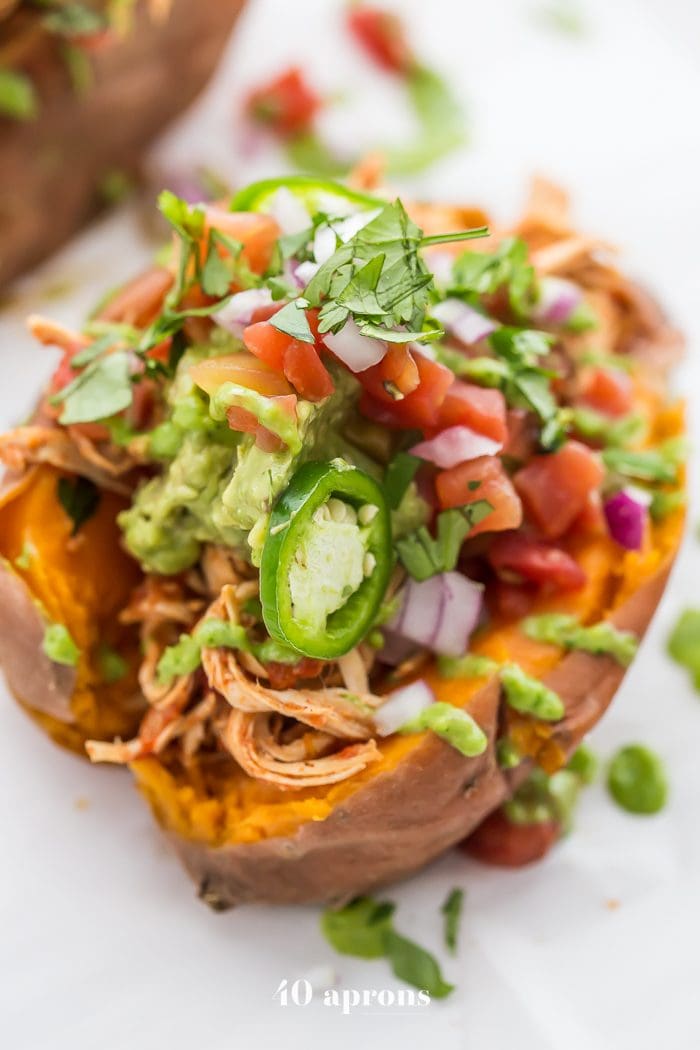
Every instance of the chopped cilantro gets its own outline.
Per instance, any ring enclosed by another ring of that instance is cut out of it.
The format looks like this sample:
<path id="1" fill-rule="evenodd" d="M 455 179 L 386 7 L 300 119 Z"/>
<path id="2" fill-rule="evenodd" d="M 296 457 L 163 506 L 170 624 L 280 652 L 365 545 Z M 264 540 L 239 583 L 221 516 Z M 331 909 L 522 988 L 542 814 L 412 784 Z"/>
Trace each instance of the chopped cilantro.
<path id="1" fill-rule="evenodd" d="M 437 962 L 428 952 L 396 932 L 393 926 L 394 903 L 386 901 L 379 902 L 367 897 L 359 897 L 340 909 L 326 909 L 321 918 L 321 926 L 323 934 L 335 950 L 341 953 L 365 959 L 387 958 L 396 976 L 410 984 L 429 993 L 432 998 L 443 998 L 453 990 L 453 986 L 445 982 Z"/>
<path id="2" fill-rule="evenodd" d="M 398 508 L 409 486 L 413 480 L 421 464 L 421 459 L 406 452 L 400 452 L 388 463 L 383 481 L 383 490 L 390 509 L 394 510 Z"/>
<path id="3" fill-rule="evenodd" d="M 68 478 L 59 478 L 57 485 L 57 494 L 59 502 L 72 522 L 71 536 L 75 536 L 83 524 L 93 516 L 99 506 L 100 498 L 100 493 L 95 483 L 82 476 L 78 476 L 72 481 Z"/>
<path id="4" fill-rule="evenodd" d="M 97 655 L 99 668 L 103 681 L 108 684 L 112 684 L 124 678 L 128 671 L 128 663 L 122 655 L 104 643 L 99 647 Z"/>
<path id="5" fill-rule="evenodd" d="M 72 667 L 76 666 L 81 652 L 66 627 L 59 623 L 53 623 L 46 626 L 42 646 L 43 651 L 53 662 Z"/>
<path id="6" fill-rule="evenodd" d="M 457 947 L 457 938 L 463 903 L 464 893 L 462 889 L 454 888 L 449 894 L 442 906 L 441 911 L 444 917 L 444 936 L 446 945 L 450 951 L 454 954 Z"/>
<path id="7" fill-rule="evenodd" d="M 441 512 L 437 518 L 437 535 L 433 537 L 425 525 L 397 541 L 395 545 L 399 558 L 411 577 L 418 581 L 423 581 L 436 574 L 451 571 L 456 566 L 462 543 L 476 525 L 485 519 L 493 510 L 492 505 L 485 500 L 477 500 L 462 507 Z"/>
<path id="8" fill-rule="evenodd" d="M 285 305 L 270 318 L 270 324 L 279 331 L 289 335 L 299 341 L 314 344 L 314 338 L 304 308 L 306 300 L 302 299 L 296 299 Z"/>
<path id="9" fill-rule="evenodd" d="M 36 93 L 32 82 L 25 74 L 8 69 L 0 69 L 0 116 L 8 117 L 18 121 L 27 121 L 36 117 L 39 108 Z"/>

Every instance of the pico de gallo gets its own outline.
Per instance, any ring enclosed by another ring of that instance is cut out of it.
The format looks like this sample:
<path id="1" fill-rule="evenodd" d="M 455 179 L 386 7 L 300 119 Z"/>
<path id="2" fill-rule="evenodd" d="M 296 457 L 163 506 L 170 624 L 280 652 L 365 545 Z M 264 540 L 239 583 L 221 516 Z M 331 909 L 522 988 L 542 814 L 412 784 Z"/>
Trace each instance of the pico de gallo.
<path id="1" fill-rule="evenodd" d="M 507 769 L 528 753 L 526 726 L 541 734 L 565 716 L 565 702 L 518 658 L 518 645 L 543 653 L 578 648 L 630 662 L 637 638 L 610 625 L 587 596 L 596 585 L 596 550 L 613 560 L 644 553 L 661 512 L 682 489 L 682 448 L 651 423 L 662 398 L 652 365 L 631 365 L 636 306 L 617 316 L 620 275 L 594 257 L 599 243 L 527 221 L 513 230 L 490 225 L 474 208 L 419 205 L 306 176 L 261 181 L 220 203 L 191 204 L 165 191 L 158 206 L 172 228 L 172 242 L 156 267 L 104 299 L 79 333 L 33 317 L 32 332 L 63 353 L 34 420 L 1 439 L 0 452 L 9 464 L 48 462 L 81 482 L 62 481 L 61 505 L 74 522 L 74 541 L 105 489 L 122 494 L 126 504 L 118 518 L 124 546 L 144 573 L 121 619 L 140 628 L 142 648 L 139 682 L 149 707 L 134 740 L 87 744 L 94 761 L 130 762 L 155 753 L 187 760 L 202 751 L 236 762 L 250 776 L 288 791 L 338 782 L 355 775 L 380 757 L 378 741 L 395 733 L 435 732 L 467 756 L 484 752 L 488 736 L 463 706 L 436 695 L 427 668 L 448 680 L 498 680 L 506 710 L 499 750 Z M 53 659 L 75 663 L 81 655 L 62 634 Z M 517 806 L 499 820 L 516 824 L 521 839 L 530 809 Z M 538 831 L 553 839 L 551 809 L 543 808 Z"/>

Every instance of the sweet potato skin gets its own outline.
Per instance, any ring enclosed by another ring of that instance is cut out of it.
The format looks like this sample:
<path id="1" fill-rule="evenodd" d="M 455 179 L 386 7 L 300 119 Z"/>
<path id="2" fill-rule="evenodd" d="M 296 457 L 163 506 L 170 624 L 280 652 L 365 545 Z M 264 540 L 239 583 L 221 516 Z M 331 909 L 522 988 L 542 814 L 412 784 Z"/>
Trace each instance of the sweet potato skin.
<path id="1" fill-rule="evenodd" d="M 0 608 L 2 612 L 0 636 L 0 661 L 12 693 L 32 708 L 61 722 L 72 723 L 71 701 L 76 681 L 75 668 L 54 663 L 44 653 L 42 647 L 46 623 L 26 583 L 6 564 L 0 564 Z"/>
<path id="2" fill-rule="evenodd" d="M 285 904 L 319 902 L 336 904 L 412 874 L 468 835 L 491 812 L 509 797 L 530 769 L 527 761 L 505 775 L 496 763 L 495 752 L 499 713 L 499 685 L 492 679 L 469 703 L 469 710 L 489 736 L 489 747 L 483 755 L 469 759 L 430 733 L 419 746 L 390 772 L 382 773 L 334 808 L 324 821 L 304 823 L 294 835 L 216 848 L 169 833 L 168 837 L 197 886 L 200 897 L 216 911 L 244 903 Z M 556 727 L 555 739 L 568 754 L 605 712 L 626 672 L 613 658 L 572 651 L 543 679 L 563 697 L 567 715 Z M 672 562 L 672 557 L 609 618 L 617 626 L 643 636 L 666 586 Z"/>
<path id="3" fill-rule="evenodd" d="M 22 123 L 0 116 L 0 287 L 62 244 L 94 214 L 100 205 L 100 187 L 107 174 L 116 170 L 129 176 L 136 174 L 142 154 L 158 132 L 188 106 L 205 85 L 216 65 L 245 0 L 174 0 L 168 19 L 153 21 L 145 4 L 137 4 L 133 32 L 90 54 L 94 81 L 84 93 L 75 93 L 58 42 L 41 29 L 37 13 L 19 9 L 0 22 L 0 64 L 29 75 L 37 87 L 40 109 L 36 118 Z"/>

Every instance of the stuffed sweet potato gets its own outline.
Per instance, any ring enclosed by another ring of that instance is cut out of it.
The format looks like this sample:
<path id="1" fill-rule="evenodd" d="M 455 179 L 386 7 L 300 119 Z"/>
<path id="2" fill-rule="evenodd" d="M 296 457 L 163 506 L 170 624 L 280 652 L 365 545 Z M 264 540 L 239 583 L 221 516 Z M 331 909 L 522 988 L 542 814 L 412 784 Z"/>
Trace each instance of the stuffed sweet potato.
<path id="1" fill-rule="evenodd" d="M 664 378 L 681 342 L 650 298 L 611 267 L 601 243 L 571 229 L 562 195 L 540 183 L 518 228 L 486 230 L 482 212 L 400 204 L 308 178 L 258 183 L 224 206 L 190 207 L 166 193 L 160 206 L 175 228 L 171 262 L 120 290 L 81 334 L 33 319 L 34 333 L 61 346 L 65 355 L 32 423 L 0 438 L 0 452 L 12 471 L 0 509 L 5 629 L 0 651 L 14 692 L 61 740 L 84 743 L 91 760 L 127 764 L 207 902 L 218 909 L 243 901 L 340 900 L 410 873 L 467 835 L 508 798 L 536 763 L 551 774 L 559 768 L 609 704 L 661 595 L 683 528 L 682 408 L 669 400 Z"/>
<path id="2" fill-rule="evenodd" d="M 242 5 L 242 0 L 166 0 L 140 0 L 132 5 L 98 2 L 84 6 L 22 2 L 0 4 L 0 286 L 42 259 L 81 227 L 109 197 L 111 184 L 135 177 L 143 154 L 157 133 L 191 103 L 213 73 Z"/>

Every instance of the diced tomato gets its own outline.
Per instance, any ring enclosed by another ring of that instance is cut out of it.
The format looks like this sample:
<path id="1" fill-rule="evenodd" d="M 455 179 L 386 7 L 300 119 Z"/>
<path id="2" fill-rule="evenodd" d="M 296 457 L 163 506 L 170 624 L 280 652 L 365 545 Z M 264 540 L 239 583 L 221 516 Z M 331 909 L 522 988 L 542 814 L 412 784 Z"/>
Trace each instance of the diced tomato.
<path id="1" fill-rule="evenodd" d="M 561 835 L 561 825 L 556 821 L 546 821 L 524 824 L 511 822 L 501 808 L 493 813 L 461 844 L 461 848 L 471 856 L 483 863 L 499 866 L 515 868 L 529 864 L 541 859 L 546 855 Z"/>
<path id="2" fill-rule="evenodd" d="M 151 420 L 156 401 L 157 387 L 156 383 L 150 378 L 145 378 L 134 384 L 132 388 L 132 403 L 127 412 L 128 421 L 137 430 L 146 429 Z"/>
<path id="3" fill-rule="evenodd" d="M 311 344 L 295 340 L 291 340 L 284 356 L 284 374 L 298 392 L 300 396 L 310 401 L 319 401 L 333 393 L 334 385 L 330 374 L 323 364 L 315 347 Z"/>
<path id="4" fill-rule="evenodd" d="M 375 366 L 379 371 L 382 383 L 382 388 L 386 391 L 386 383 L 391 384 L 391 388 L 404 396 L 410 394 L 418 387 L 420 380 L 420 374 L 415 359 L 405 344 L 394 344 L 390 343 L 385 357 Z"/>
<path id="5" fill-rule="evenodd" d="M 524 502 L 528 515 L 541 531 L 545 538 L 554 539 L 564 535 L 584 508 L 591 493 L 598 489 L 604 477 L 604 469 L 598 457 L 584 445 L 575 441 L 569 441 L 555 453 L 536 456 L 514 476 L 514 483 Z"/>
<path id="6" fill-rule="evenodd" d="M 166 267 L 156 266 L 140 274 L 121 288 L 110 298 L 98 315 L 101 320 L 132 325 L 139 328 L 148 326 L 161 312 L 164 300 L 174 281 L 173 275 Z"/>
<path id="7" fill-rule="evenodd" d="M 293 67 L 252 91 L 246 100 L 246 109 L 252 118 L 280 135 L 287 136 L 310 130 L 316 115 L 323 105 L 322 99 L 307 82 L 302 71 L 297 67 Z"/>
<path id="8" fill-rule="evenodd" d="M 486 591 L 486 595 L 490 613 L 499 615 L 508 621 L 518 621 L 527 616 L 531 609 L 537 596 L 537 588 L 532 585 L 511 583 L 497 579 L 492 581 Z"/>
<path id="9" fill-rule="evenodd" d="M 270 264 L 275 243 L 281 232 L 277 224 L 272 217 L 263 213 L 245 212 L 231 212 L 213 205 L 206 205 L 205 210 L 205 221 L 204 234 L 206 239 L 210 229 L 216 229 L 232 239 L 241 242 L 244 246 L 241 252 L 241 257 L 253 272 L 259 274 L 264 272 Z M 220 245 L 218 250 L 223 257 L 227 254 L 226 249 Z"/>
<path id="10" fill-rule="evenodd" d="M 521 532 L 504 533 L 494 538 L 488 554 L 488 560 L 501 578 L 508 580 L 512 576 L 543 586 L 549 585 L 555 589 L 572 590 L 580 588 L 586 581 L 586 574 L 574 559 L 566 552 L 553 544 L 540 540 Z"/>
<path id="11" fill-rule="evenodd" d="M 286 334 L 279 331 L 267 322 L 263 321 L 249 326 L 244 330 L 243 337 L 244 343 L 253 354 L 270 367 L 283 373 L 301 396 L 311 401 L 318 401 L 328 396 L 334 389 L 332 378 L 320 359 L 316 346 L 296 340 Z M 316 319 L 312 311 L 309 311 L 308 319 L 313 331 Z"/>
<path id="12" fill-rule="evenodd" d="M 105 425 L 95 422 L 84 422 L 86 423 L 71 424 L 66 428 L 70 436 L 74 439 L 78 437 L 84 438 L 90 441 L 95 442 L 106 441 L 110 439 L 110 431 Z"/>
<path id="13" fill-rule="evenodd" d="M 158 362 L 162 364 L 167 364 L 169 360 L 172 341 L 170 337 L 158 344 L 152 347 L 147 350 L 145 356 L 150 359 Z"/>
<path id="14" fill-rule="evenodd" d="M 450 370 L 417 352 L 414 359 L 419 379 L 417 387 L 405 396 L 398 399 L 385 387 L 379 364 L 357 375 L 367 394 L 360 400 L 360 411 L 369 417 L 390 427 L 433 431 L 438 428 L 439 411 L 455 378 Z"/>
<path id="15" fill-rule="evenodd" d="M 500 442 L 505 442 L 508 435 L 506 420 L 506 403 L 503 394 L 498 390 L 466 383 L 457 379 L 451 385 L 440 409 L 437 430 L 457 425 L 464 425 L 477 432 Z"/>
<path id="16" fill-rule="evenodd" d="M 612 416 L 622 416 L 630 412 L 633 404 L 633 391 L 630 376 L 618 369 L 598 367 L 590 370 L 584 379 L 581 399 L 585 404 L 602 413 Z"/>
<path id="17" fill-rule="evenodd" d="M 194 382 L 208 394 L 213 394 L 223 383 L 232 382 L 268 396 L 290 395 L 292 391 L 284 377 L 251 354 L 242 352 L 201 360 L 190 367 L 190 374 Z"/>
<path id="18" fill-rule="evenodd" d="M 246 347 L 258 358 L 270 367 L 280 372 L 284 372 L 284 360 L 285 354 L 292 341 L 291 337 L 275 328 L 265 320 L 261 320 L 246 327 L 243 332 L 243 341 Z"/>
<path id="19" fill-rule="evenodd" d="M 255 435 L 256 444 L 262 451 L 275 452 L 279 451 L 284 447 L 284 443 L 280 437 L 262 425 L 253 412 L 238 406 L 230 406 L 226 413 L 228 425 L 234 430 Z M 273 396 L 269 399 L 275 402 L 279 408 L 287 412 L 291 415 L 295 415 L 297 399 L 295 395 L 284 395 L 280 396 Z"/>
<path id="20" fill-rule="evenodd" d="M 281 663 L 272 661 L 265 664 L 265 668 L 268 674 L 271 688 L 279 690 L 294 688 L 299 681 L 317 677 L 325 666 L 322 661 L 312 658 L 304 657 L 294 664 Z"/>
<path id="21" fill-rule="evenodd" d="M 504 455 L 518 461 L 524 462 L 530 459 L 537 447 L 537 427 L 533 423 L 534 416 L 524 409 L 508 409 L 506 417 L 507 423 L 508 437 L 503 450 Z"/>
<path id="22" fill-rule="evenodd" d="M 482 532 L 504 531 L 519 527 L 522 520 L 522 508 L 520 500 L 500 460 L 493 456 L 485 456 L 458 465 L 437 475 L 435 484 L 439 503 L 442 509 L 464 506 L 482 499 L 490 503 L 493 509 L 486 518 L 474 527 L 470 533 L 470 538 Z"/>
<path id="23" fill-rule="evenodd" d="M 258 307 L 253 311 L 251 319 L 251 324 L 256 324 L 268 320 L 286 304 L 285 301 L 277 301 L 267 305 Z"/>
<path id="24" fill-rule="evenodd" d="M 589 536 L 601 536 L 608 535 L 607 523 L 603 509 L 602 500 L 599 492 L 594 491 L 589 497 L 583 509 L 572 524 L 571 531 Z"/>
<path id="25" fill-rule="evenodd" d="M 349 9 L 347 17 L 348 27 L 358 42 L 374 61 L 388 71 L 403 74 L 410 72 L 415 66 L 416 60 L 406 36 L 402 22 L 395 14 L 377 8 L 355 5 Z"/>

